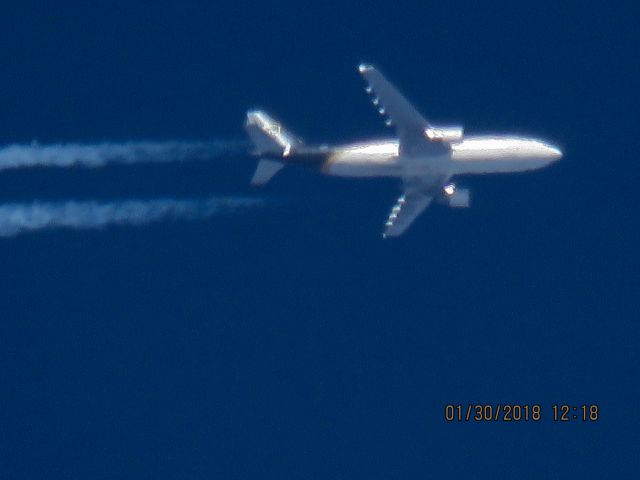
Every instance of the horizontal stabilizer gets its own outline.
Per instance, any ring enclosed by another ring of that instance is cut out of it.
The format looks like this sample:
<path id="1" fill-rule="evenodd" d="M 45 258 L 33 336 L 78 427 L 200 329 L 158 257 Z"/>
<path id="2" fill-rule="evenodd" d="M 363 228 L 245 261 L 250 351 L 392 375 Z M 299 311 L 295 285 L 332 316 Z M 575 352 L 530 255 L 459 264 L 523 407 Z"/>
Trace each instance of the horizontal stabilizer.
<path id="1" fill-rule="evenodd" d="M 251 181 L 251 185 L 256 186 L 263 185 L 267 183 L 275 174 L 283 168 L 284 164 L 278 161 L 271 160 L 267 159 L 261 159 L 259 162 L 256 170 Z"/>

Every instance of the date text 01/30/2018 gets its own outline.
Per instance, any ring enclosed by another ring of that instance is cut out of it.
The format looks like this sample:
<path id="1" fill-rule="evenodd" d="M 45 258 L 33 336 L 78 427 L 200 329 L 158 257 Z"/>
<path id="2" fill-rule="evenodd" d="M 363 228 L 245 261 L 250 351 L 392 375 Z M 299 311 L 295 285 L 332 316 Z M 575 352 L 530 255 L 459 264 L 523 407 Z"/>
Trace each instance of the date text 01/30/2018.
<path id="1" fill-rule="evenodd" d="M 555 404 L 547 409 L 538 404 L 446 404 L 444 410 L 444 419 L 448 422 L 497 422 L 530 421 L 535 422 L 547 419 L 557 422 L 568 422 L 572 421 L 593 422 L 599 420 L 599 406 L 595 404 L 580 404 L 576 405 L 566 404 Z"/>

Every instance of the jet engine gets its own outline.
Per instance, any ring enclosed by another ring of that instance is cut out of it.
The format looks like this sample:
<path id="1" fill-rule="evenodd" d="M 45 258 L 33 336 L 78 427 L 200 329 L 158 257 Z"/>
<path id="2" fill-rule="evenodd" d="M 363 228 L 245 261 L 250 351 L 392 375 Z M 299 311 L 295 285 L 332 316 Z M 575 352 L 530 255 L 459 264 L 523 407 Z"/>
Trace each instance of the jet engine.
<path id="1" fill-rule="evenodd" d="M 452 183 L 447 185 L 443 189 L 443 195 L 445 200 L 451 208 L 466 208 L 470 206 L 470 191 L 465 188 L 457 188 L 455 184 Z"/>
<path id="2" fill-rule="evenodd" d="M 434 141 L 443 142 L 447 143 L 458 142 L 462 140 L 464 135 L 464 131 L 463 127 L 455 126 L 449 127 L 429 127 L 425 129 L 425 134 L 429 140 Z"/>

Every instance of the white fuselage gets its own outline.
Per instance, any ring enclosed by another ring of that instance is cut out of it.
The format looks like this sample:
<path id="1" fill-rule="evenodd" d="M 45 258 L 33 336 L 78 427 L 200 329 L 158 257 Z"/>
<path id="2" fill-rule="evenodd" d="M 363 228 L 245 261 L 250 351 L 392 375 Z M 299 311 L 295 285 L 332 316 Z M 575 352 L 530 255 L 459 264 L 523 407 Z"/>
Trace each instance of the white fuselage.
<path id="1" fill-rule="evenodd" d="M 403 177 L 410 175 L 442 174 L 448 176 L 459 175 L 521 172 L 535 170 L 546 166 L 561 158 L 562 154 L 556 147 L 538 140 L 520 137 L 496 136 L 470 136 L 459 142 L 449 144 L 450 148 L 442 155 L 430 156 L 427 161 L 421 157 L 411 157 L 399 156 L 398 140 L 391 140 L 352 144 L 336 148 L 331 153 L 322 170 L 329 175 L 356 177 L 394 176 Z"/>

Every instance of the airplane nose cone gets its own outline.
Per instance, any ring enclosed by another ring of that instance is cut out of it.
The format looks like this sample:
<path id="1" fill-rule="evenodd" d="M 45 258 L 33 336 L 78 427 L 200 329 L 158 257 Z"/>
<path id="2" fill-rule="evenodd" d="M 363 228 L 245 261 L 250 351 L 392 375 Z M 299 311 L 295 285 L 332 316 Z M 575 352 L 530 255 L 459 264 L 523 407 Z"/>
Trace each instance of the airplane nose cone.
<path id="1" fill-rule="evenodd" d="M 558 148 L 554 146 L 548 145 L 546 145 L 546 155 L 550 160 L 555 161 L 559 160 L 561 159 L 563 155 L 562 151 Z"/>

